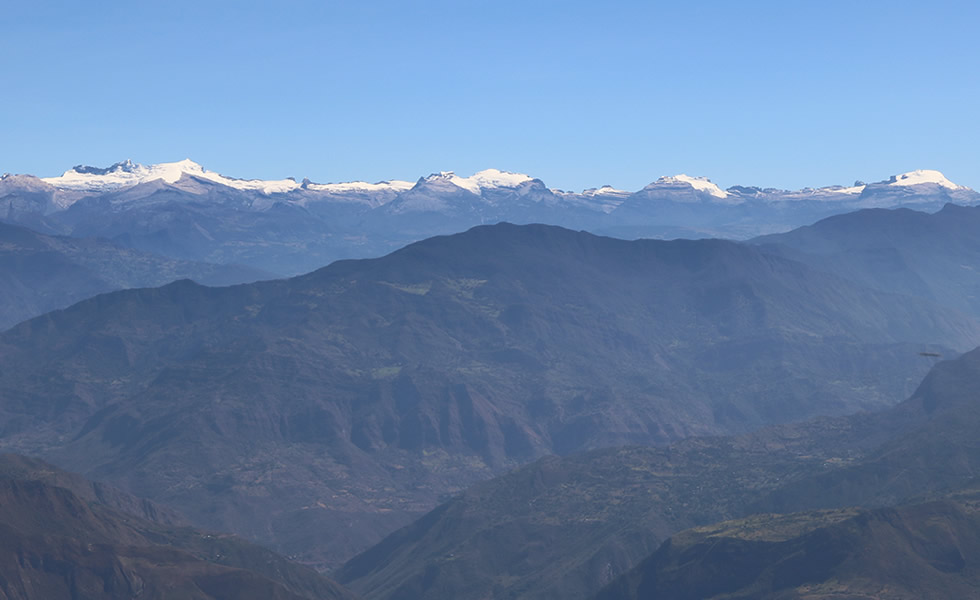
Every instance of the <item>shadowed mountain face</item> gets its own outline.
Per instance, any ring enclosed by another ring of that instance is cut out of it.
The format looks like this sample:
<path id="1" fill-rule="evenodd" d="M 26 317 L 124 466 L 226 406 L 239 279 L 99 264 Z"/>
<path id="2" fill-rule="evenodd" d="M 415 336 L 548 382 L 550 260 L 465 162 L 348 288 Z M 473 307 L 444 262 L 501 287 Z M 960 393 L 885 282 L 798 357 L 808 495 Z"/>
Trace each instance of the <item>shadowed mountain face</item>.
<path id="1" fill-rule="evenodd" d="M 214 290 L 183 281 L 161 288 L 110 293 L 22 324 L 0 337 L 0 441 L 8 448 L 42 454 L 57 463 L 176 507 L 197 523 L 245 534 L 318 566 L 334 566 L 468 484 L 542 455 L 624 444 L 663 444 L 693 435 L 740 432 L 769 423 L 889 406 L 906 396 L 930 365 L 918 351 L 971 348 L 980 338 L 975 321 L 927 301 L 873 291 L 746 245 L 720 241 L 626 242 L 551 227 L 499 225 L 418 243 L 381 259 L 340 262 L 304 277 Z"/>
<path id="2" fill-rule="evenodd" d="M 792 514 L 784 516 L 766 515 L 685 531 L 664 543 L 655 553 L 599 593 L 594 600 L 623 600 L 653 598 L 690 599 L 752 598 L 761 600 L 792 599 L 828 600 L 877 598 L 885 600 L 971 598 L 980 593 L 980 493 L 975 489 L 930 502 L 876 510 L 851 509 Z"/>
<path id="3" fill-rule="evenodd" d="M 346 563 L 334 576 L 367 599 L 516 597 L 549 599 L 585 598 L 649 555 L 665 537 L 685 529 L 752 514 L 895 504 L 929 493 L 955 489 L 980 477 L 980 446 L 976 441 L 980 412 L 975 392 L 980 384 L 980 349 L 937 365 L 910 399 L 887 411 L 768 428 L 740 437 L 689 439 L 666 448 L 605 449 L 563 458 L 550 457 L 474 487 Z M 761 546 L 757 555 L 743 543 L 717 547 L 698 543 L 664 546 L 653 559 L 674 587 L 664 587 L 664 596 L 641 594 L 637 597 L 698 598 L 770 581 L 761 575 L 779 561 L 811 552 L 809 545 Z M 822 557 L 835 568 L 851 553 L 836 556 L 831 550 L 845 551 L 859 535 L 849 529 Z M 869 552 L 888 547 L 890 532 L 873 532 L 885 537 L 869 537 Z M 701 555 L 709 556 L 712 570 L 700 572 L 696 566 Z M 759 517 L 751 527 L 764 532 L 767 520 Z M 695 579 L 709 587 L 716 578 L 719 590 L 697 587 Z M 970 508 L 969 524 L 975 531 L 978 521 Z M 897 540 L 896 558 L 909 538 Z M 806 575 L 807 579 L 832 576 L 830 572 Z M 954 582 L 937 589 L 963 589 Z M 730 597 L 756 598 L 751 592 Z M 929 518 L 915 526 L 928 529 Z M 939 534 L 936 545 L 950 542 Z M 890 556 L 886 551 L 877 558 L 887 562 Z M 691 583 L 690 596 L 681 593 Z"/>
<path id="4" fill-rule="evenodd" d="M 933 215 L 906 209 L 886 210 L 866 210 L 833 217 L 788 233 L 757 238 L 753 242 L 819 269 L 830 272 L 874 288 L 926 298 L 974 316 L 980 315 L 980 240 L 980 207 L 965 207 L 949 204 Z"/>
<path id="5" fill-rule="evenodd" d="M 83 239 L 44 235 L 25 228 L 0 223 L 0 330 L 49 311 L 64 308 L 76 302 L 98 294 L 125 288 L 158 286 L 179 279 L 189 278 L 207 285 L 228 285 L 270 278 L 269 274 L 245 267 L 214 265 L 169 259 L 123 247 L 99 239 Z"/>
<path id="6" fill-rule="evenodd" d="M 152 505 L 98 484 L 93 484 L 38 461 L 13 455 L 0 455 L 0 554 L 0 596 L 10 600 L 47 599 L 195 599 L 242 598 L 294 600 L 341 600 L 353 597 L 341 587 L 310 570 L 232 536 L 199 531 L 169 523 L 169 519 L 149 521 L 118 509 L 120 503 L 144 508 Z M 162 508 L 154 516 L 169 516 Z M 114 505 L 99 501 L 107 497 Z"/>

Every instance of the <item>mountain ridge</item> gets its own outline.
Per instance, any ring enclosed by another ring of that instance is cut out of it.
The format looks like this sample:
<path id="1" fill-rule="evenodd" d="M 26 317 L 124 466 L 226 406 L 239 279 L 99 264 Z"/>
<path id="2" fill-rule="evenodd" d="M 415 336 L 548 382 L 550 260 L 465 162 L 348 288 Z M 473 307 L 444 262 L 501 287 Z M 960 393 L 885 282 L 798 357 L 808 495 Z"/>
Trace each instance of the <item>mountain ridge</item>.
<path id="1" fill-rule="evenodd" d="M 949 204 L 932 214 L 907 209 L 868 209 L 831 217 L 790 232 L 753 238 L 750 242 L 822 270 L 885 291 L 896 291 L 938 301 L 969 314 L 980 315 L 980 278 L 973 265 L 980 264 L 980 242 L 972 233 L 980 228 L 980 208 Z"/>
<path id="2" fill-rule="evenodd" d="M 32 227 L 48 233 L 103 237 L 123 245 L 176 258 L 215 263 L 237 263 L 288 276 L 311 271 L 338 259 L 380 256 L 406 244 L 435 235 L 456 233 L 477 225 L 501 222 L 550 224 L 624 238 L 687 238 L 720 237 L 741 239 L 788 230 L 828 216 L 861 208 L 908 206 L 927 211 L 939 210 L 945 203 L 980 204 L 980 194 L 951 183 L 937 171 L 912 171 L 875 184 L 790 191 L 735 185 L 723 191 L 705 178 L 682 175 L 661 177 L 638 191 L 626 192 L 609 188 L 592 188 L 579 193 L 551 189 L 532 176 L 489 169 L 464 178 L 448 170 L 407 182 L 318 184 L 306 179 L 248 180 L 225 177 L 188 160 L 147 166 L 124 162 L 105 169 L 82 167 L 58 178 L 39 179 L 25 174 L 0 178 L 0 220 Z"/>
<path id="3" fill-rule="evenodd" d="M 241 266 L 208 264 L 170 259 L 118 245 L 105 240 L 46 235 L 27 228 L 0 222 L 0 331 L 19 322 L 53 310 L 65 308 L 76 302 L 95 295 L 120 289 L 161 285 L 180 278 L 193 278 L 209 285 L 228 285 L 272 278 L 271 274 Z"/>
<path id="4" fill-rule="evenodd" d="M 690 572 L 665 597 L 699 598 L 709 595 L 700 586 L 724 586 L 741 572 L 724 566 L 746 552 L 746 564 L 756 562 L 756 573 L 777 562 L 747 545 L 730 549 L 719 547 L 718 559 L 711 558 L 712 575 L 698 569 L 702 553 L 710 556 L 711 540 L 694 551 L 685 541 L 678 556 L 664 539 L 696 526 L 707 532 L 728 528 L 736 532 L 741 526 L 714 523 L 740 517 L 760 531 L 783 518 L 772 515 L 800 511 L 835 511 L 847 519 L 860 512 L 850 507 L 876 508 L 933 499 L 975 484 L 980 470 L 980 456 L 974 434 L 980 415 L 972 390 L 980 379 L 980 348 L 936 365 L 908 399 L 884 411 L 768 427 L 742 436 L 688 439 L 664 448 L 611 448 L 562 457 L 549 457 L 474 486 L 348 562 L 333 575 L 369 600 L 411 597 L 416 599 L 506 597 L 549 599 L 587 597 L 633 566 L 640 565 L 617 586 L 629 592 L 644 569 L 643 557 L 672 556 L 665 574 Z M 817 547 L 806 551 L 807 562 L 835 559 Z"/>
<path id="5" fill-rule="evenodd" d="M 374 186 L 386 184 L 402 189 L 411 183 L 406 181 L 386 180 L 373 184 L 363 181 L 320 184 L 305 178 L 298 184 L 294 176 L 278 180 L 244 179 L 225 176 L 207 169 L 190 159 L 169 163 L 161 163 L 145 166 L 128 159 L 105 168 L 77 165 L 60 176 L 38 178 L 43 182 L 56 188 L 69 190 L 100 191 L 123 188 L 159 179 L 174 184 L 183 175 L 202 177 L 230 187 L 274 193 L 293 191 L 302 187 L 314 189 L 318 186 Z M 464 178 L 451 171 L 444 171 L 419 178 L 415 185 L 427 181 L 444 180 L 462 189 L 476 193 L 482 188 L 517 187 L 523 183 L 535 180 L 531 175 L 489 168 Z M 869 185 L 911 186 L 920 185 L 935 185 L 953 190 L 968 190 L 969 188 L 952 183 L 938 170 L 920 169 L 894 175 L 873 184 L 856 183 L 852 187 L 835 185 L 818 188 L 803 188 L 796 193 L 808 191 L 816 194 L 837 192 L 851 194 L 860 193 Z M 723 190 L 706 177 L 679 174 L 661 176 L 642 189 L 660 185 L 685 185 L 719 199 L 723 199 L 744 189 L 777 191 L 777 188 L 762 188 L 751 186 L 735 185 Z M 602 189 L 608 185 L 582 191 Z M 561 191 L 555 188 L 550 191 Z"/>
<path id="6" fill-rule="evenodd" d="M 746 431 L 767 423 L 881 407 L 900 401 L 929 366 L 917 352 L 951 353 L 980 341 L 980 322 L 922 299 L 873 291 L 746 244 L 719 240 L 625 241 L 549 226 L 494 225 L 419 242 L 380 259 L 340 261 L 302 277 L 211 289 L 184 280 L 162 287 L 108 293 L 20 324 L 0 336 L 0 446 L 33 454 L 176 507 L 197 522 L 251 537 L 322 568 L 337 564 L 469 484 L 543 455 L 624 444 L 662 444 L 693 435 Z"/>
<path id="7" fill-rule="evenodd" d="M 674 598 L 725 599 L 734 597 L 767 600 L 811 599 L 815 600 L 875 598 L 900 600 L 911 598 L 934 600 L 974 597 L 980 587 L 980 565 L 975 561 L 980 540 L 979 493 L 975 488 L 925 502 L 903 504 L 892 508 L 832 510 L 784 515 L 764 515 L 688 530 L 671 537 L 652 555 L 598 593 L 593 600 L 622 600 L 656 597 Z"/>

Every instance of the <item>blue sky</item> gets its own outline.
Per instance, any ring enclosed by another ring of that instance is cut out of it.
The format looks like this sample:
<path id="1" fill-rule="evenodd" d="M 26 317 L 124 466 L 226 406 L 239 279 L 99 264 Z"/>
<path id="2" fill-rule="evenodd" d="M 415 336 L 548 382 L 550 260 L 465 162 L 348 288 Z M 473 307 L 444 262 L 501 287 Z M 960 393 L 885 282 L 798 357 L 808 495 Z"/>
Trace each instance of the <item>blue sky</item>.
<path id="1" fill-rule="evenodd" d="M 189 158 L 231 177 L 308 177 L 317 182 L 416 178 L 443 169 L 466 175 L 490 167 L 530 173 L 553 187 L 576 190 L 606 184 L 634 190 L 664 174 L 706 175 L 724 187 L 739 184 L 794 188 L 879 179 L 915 168 L 941 169 L 952 181 L 980 189 L 980 2 L 777 1 L 633 2 L 506 1 L 281 2 L 56 2 L 4 0 L 0 5 L 0 171 L 54 175 L 77 163 L 105 166 L 128 157 L 147 164 Z"/>

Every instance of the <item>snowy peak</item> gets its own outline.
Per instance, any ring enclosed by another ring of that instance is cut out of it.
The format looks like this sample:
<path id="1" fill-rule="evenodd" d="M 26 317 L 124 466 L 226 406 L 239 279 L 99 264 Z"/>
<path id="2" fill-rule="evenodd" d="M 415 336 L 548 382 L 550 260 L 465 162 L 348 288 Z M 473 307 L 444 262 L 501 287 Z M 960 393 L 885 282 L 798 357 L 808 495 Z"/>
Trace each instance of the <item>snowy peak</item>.
<path id="1" fill-rule="evenodd" d="M 916 170 L 892 176 L 887 180 L 871 184 L 871 190 L 878 190 L 923 185 L 934 185 L 951 190 L 970 190 L 965 186 L 957 185 L 945 177 L 940 171 L 932 170 Z M 862 182 L 855 182 L 853 186 L 846 187 L 842 186 L 834 186 L 824 187 L 813 191 L 818 194 L 833 195 L 845 194 L 857 196 L 864 192 L 868 185 Z"/>
<path id="2" fill-rule="evenodd" d="M 497 170 L 498 169 L 488 169 L 478 172 L 466 180 L 472 184 L 476 184 L 480 189 L 497 188 L 515 188 L 525 183 L 533 181 L 533 178 L 528 175 Z"/>
<path id="3" fill-rule="evenodd" d="M 729 194 L 710 181 L 707 177 L 694 177 L 683 174 L 661 177 L 655 182 L 648 187 L 672 185 L 687 185 L 698 191 L 706 193 L 718 199 L 725 199 L 729 197 Z"/>
<path id="4" fill-rule="evenodd" d="M 399 192 L 408 190 L 412 188 L 414 184 L 412 182 L 395 180 L 372 183 L 360 181 L 337 183 L 318 184 L 304 180 L 303 187 L 306 189 L 331 193 L 366 193 Z"/>
<path id="5" fill-rule="evenodd" d="M 847 187 L 841 186 L 833 186 L 821 188 L 815 191 L 818 193 L 833 194 L 859 195 L 863 192 L 866 186 L 862 183 L 855 182 L 855 185 Z"/>
<path id="6" fill-rule="evenodd" d="M 445 171 L 425 177 L 423 181 L 429 183 L 448 183 L 478 195 L 484 190 L 500 188 L 515 188 L 527 182 L 533 181 L 533 178 L 527 175 L 507 172 L 495 169 L 486 169 L 468 177 L 460 177 L 452 171 Z"/>
<path id="7" fill-rule="evenodd" d="M 44 181 L 60 189 L 83 191 L 109 191 L 159 179 L 169 183 L 174 183 L 186 172 L 203 175 L 204 168 L 190 160 L 147 166 L 135 163 L 128 159 L 105 168 L 77 165 L 59 177 L 42 178 Z"/>
<path id="8" fill-rule="evenodd" d="M 86 192 L 107 192 L 157 180 L 172 184 L 178 181 L 186 175 L 209 181 L 237 189 L 257 191 L 266 194 L 287 192 L 298 188 L 300 184 L 291 179 L 277 180 L 243 180 L 231 178 L 207 170 L 197 163 L 189 159 L 180 161 L 146 166 L 127 160 L 102 168 L 80 165 L 74 167 L 58 177 L 43 178 L 43 180 L 59 189 Z"/>
<path id="9" fill-rule="evenodd" d="M 604 185 L 599 188 L 593 188 L 585 189 L 581 194 L 588 197 L 605 196 L 610 196 L 620 198 L 624 198 L 630 195 L 631 192 L 617 189 L 609 185 Z"/>
<path id="10" fill-rule="evenodd" d="M 940 171 L 934 170 L 917 170 L 893 176 L 886 182 L 881 182 L 894 186 L 906 186 L 926 184 L 933 184 L 952 190 L 966 189 L 965 186 L 961 186 L 952 182 L 943 175 Z"/>

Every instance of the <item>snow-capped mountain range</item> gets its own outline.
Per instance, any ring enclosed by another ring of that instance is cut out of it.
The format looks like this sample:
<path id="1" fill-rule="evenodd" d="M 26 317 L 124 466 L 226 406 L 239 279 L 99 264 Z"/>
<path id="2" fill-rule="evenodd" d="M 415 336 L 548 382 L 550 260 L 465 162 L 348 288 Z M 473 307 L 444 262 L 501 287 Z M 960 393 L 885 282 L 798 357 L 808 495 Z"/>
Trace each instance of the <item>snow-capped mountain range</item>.
<path id="1" fill-rule="evenodd" d="M 360 181 L 320 184 L 305 179 L 300 184 L 293 177 L 277 180 L 243 179 L 231 178 L 209 170 L 188 158 L 180 161 L 146 166 L 126 160 L 105 168 L 99 168 L 80 165 L 66 171 L 61 176 L 40 178 L 44 182 L 60 190 L 71 191 L 100 192 L 111 191 L 157 180 L 172 184 L 176 183 L 185 176 L 205 180 L 243 191 L 256 191 L 266 194 L 280 194 L 302 189 L 329 192 L 346 192 L 350 191 L 367 192 L 390 190 L 405 191 L 414 187 L 412 182 L 395 180 L 372 183 Z M 502 187 L 511 188 L 532 180 L 530 176 L 488 169 L 466 178 L 449 171 L 431 175 L 425 179 L 429 181 L 443 181 L 478 195 L 482 190 Z"/>
<path id="2" fill-rule="evenodd" d="M 126 160 L 105 168 L 78 165 L 55 177 L 39 178 L 59 190 L 81 192 L 106 192 L 158 180 L 171 184 L 177 183 L 183 177 L 198 178 L 243 191 L 256 191 L 266 194 L 283 194 L 301 189 L 329 192 L 349 192 L 406 191 L 416 186 L 412 182 L 395 180 L 372 183 L 360 181 L 321 184 L 305 179 L 299 184 L 293 177 L 277 180 L 243 179 L 228 177 L 209 170 L 189 159 L 146 166 Z M 468 177 L 459 176 L 452 171 L 445 171 L 422 178 L 419 182 L 443 182 L 478 195 L 484 191 L 499 188 L 515 188 L 535 180 L 532 176 L 493 169 L 486 169 Z M 671 176 L 662 176 L 644 189 L 664 189 L 670 187 L 686 187 L 726 203 L 739 203 L 743 201 L 738 187 L 725 191 L 706 177 L 679 174 Z M 953 183 L 937 170 L 917 170 L 892 176 L 876 185 L 899 187 L 923 185 L 933 185 L 950 190 L 968 190 L 969 188 Z M 820 196 L 861 194 L 866 188 L 867 184 L 859 183 L 851 187 L 833 186 L 814 189 L 806 188 L 800 192 Z M 625 197 L 631 193 L 608 186 L 583 190 L 583 196 L 609 195 Z"/>
<path id="3" fill-rule="evenodd" d="M 176 162 L 145 166 L 128 160 L 117 163 L 107 168 L 98 168 L 80 165 L 66 171 L 60 176 L 41 179 L 59 189 L 76 191 L 97 192 L 111 191 L 157 180 L 173 184 L 186 175 L 203 179 L 240 190 L 255 190 L 266 194 L 287 192 L 298 188 L 300 184 L 292 179 L 287 179 L 274 181 L 233 179 L 208 170 L 189 159 Z"/>
<path id="4" fill-rule="evenodd" d="M 0 220 L 25 225 L 47 233 L 105 237 L 126 245 L 178 258 L 224 263 L 237 262 L 286 275 L 307 271 L 339 258 L 378 255 L 425 236 L 458 232 L 475 225 L 507 221 L 517 223 L 541 222 L 621 237 L 725 237 L 739 239 L 788 230 L 832 215 L 864 208 L 911 208 L 933 212 L 949 202 L 965 205 L 980 204 L 980 194 L 950 181 L 940 171 L 920 170 L 895 175 L 876 183 L 787 190 L 749 186 L 721 188 L 706 178 L 686 175 L 662 176 L 635 193 L 606 186 L 575 192 L 552 189 L 530 175 L 487 169 L 466 177 L 447 170 L 410 181 L 316 183 L 306 179 L 263 180 L 230 178 L 187 160 L 146 166 L 127 160 L 104 168 L 77 166 L 59 176 L 5 175 L 0 179 Z"/>

